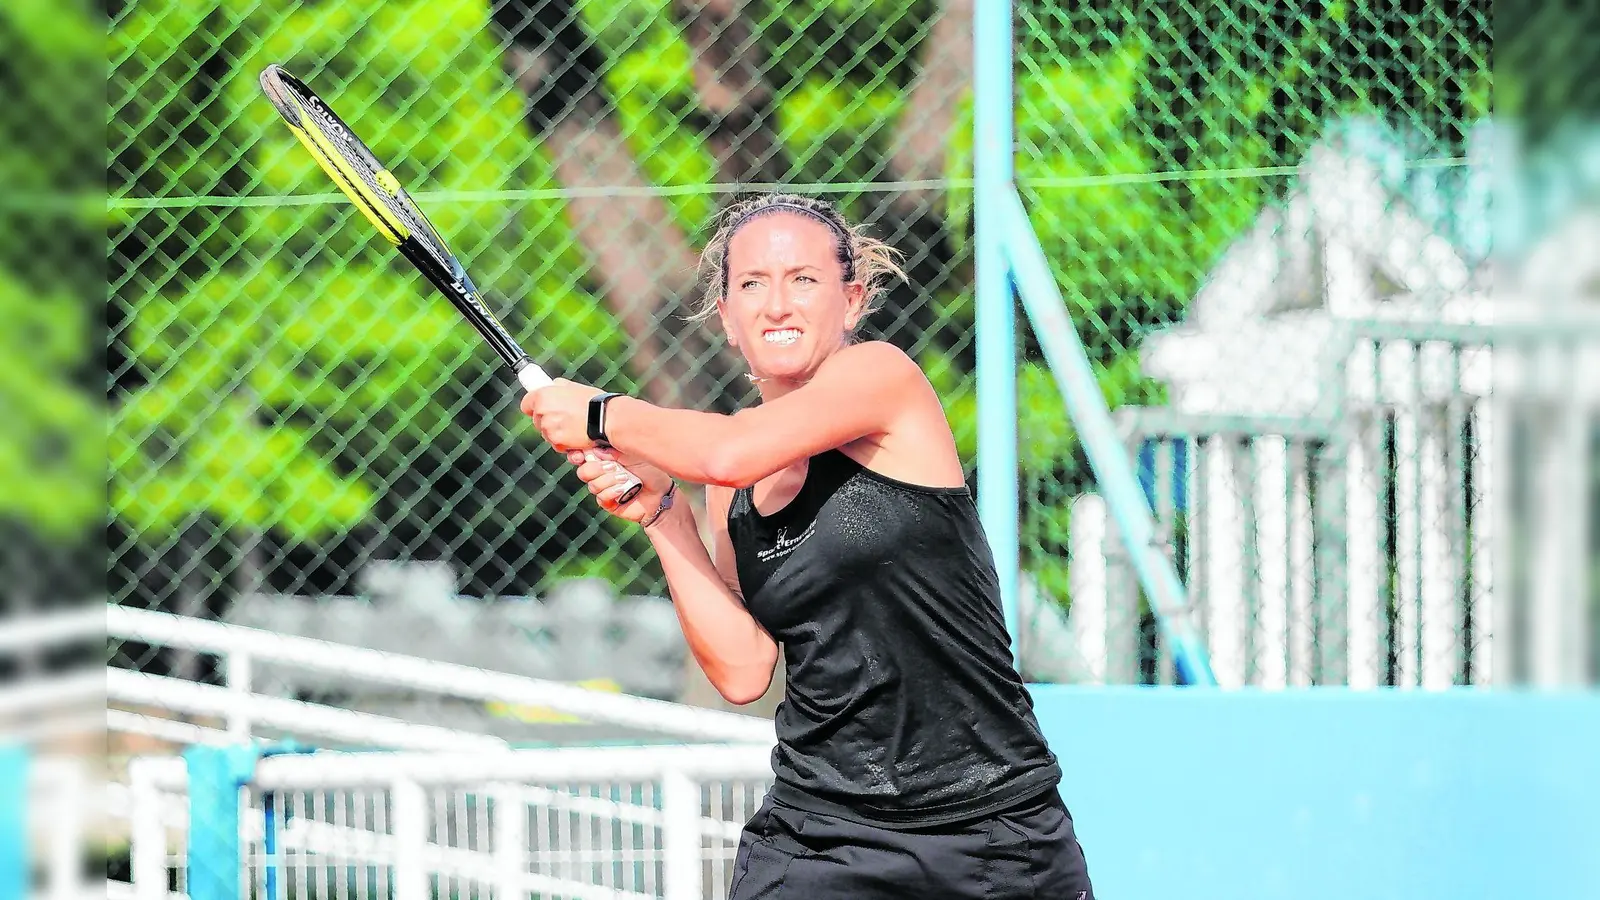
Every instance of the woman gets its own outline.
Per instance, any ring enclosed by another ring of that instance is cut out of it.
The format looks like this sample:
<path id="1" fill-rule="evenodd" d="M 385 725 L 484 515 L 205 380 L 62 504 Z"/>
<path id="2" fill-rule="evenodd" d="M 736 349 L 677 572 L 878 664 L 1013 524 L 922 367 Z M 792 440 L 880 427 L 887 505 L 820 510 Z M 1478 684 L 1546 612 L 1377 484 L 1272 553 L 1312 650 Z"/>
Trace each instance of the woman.
<path id="1" fill-rule="evenodd" d="M 767 692 L 781 642 L 786 666 L 786 695 L 776 714 L 775 786 L 744 830 L 730 890 L 731 899 L 758 898 L 1092 898 L 1092 889 L 1070 818 L 1055 788 L 1061 772 L 1037 725 L 1029 696 L 1012 664 L 994 567 L 939 398 L 913 360 L 891 344 L 851 339 L 889 277 L 901 275 L 888 246 L 862 235 L 824 201 L 791 195 L 765 195 L 731 207 L 701 259 L 707 290 L 701 315 L 718 317 L 731 345 L 743 354 L 762 402 L 732 416 L 666 408 L 563 380 L 524 397 L 522 407 L 553 447 L 566 451 L 605 510 L 642 525 L 659 555 L 688 645 L 712 684 L 733 704 L 751 703 Z M 676 479 L 705 485 L 713 547 L 708 554 L 688 504 L 674 504 Z M 642 492 L 619 507 L 624 465 L 645 483 Z"/>

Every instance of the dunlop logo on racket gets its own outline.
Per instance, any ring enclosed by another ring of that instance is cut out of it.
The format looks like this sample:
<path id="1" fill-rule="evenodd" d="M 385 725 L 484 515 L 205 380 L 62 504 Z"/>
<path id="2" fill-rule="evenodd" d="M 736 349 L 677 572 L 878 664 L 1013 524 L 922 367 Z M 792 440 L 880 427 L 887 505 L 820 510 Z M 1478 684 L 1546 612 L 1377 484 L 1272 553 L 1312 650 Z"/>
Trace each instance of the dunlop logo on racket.
<path id="1" fill-rule="evenodd" d="M 495 315 L 482 302 L 481 295 L 475 286 L 466 276 L 464 272 L 458 271 L 455 275 L 455 285 L 461 293 L 462 299 L 469 304 L 482 316 L 492 322 L 498 327 L 503 327 Z"/>

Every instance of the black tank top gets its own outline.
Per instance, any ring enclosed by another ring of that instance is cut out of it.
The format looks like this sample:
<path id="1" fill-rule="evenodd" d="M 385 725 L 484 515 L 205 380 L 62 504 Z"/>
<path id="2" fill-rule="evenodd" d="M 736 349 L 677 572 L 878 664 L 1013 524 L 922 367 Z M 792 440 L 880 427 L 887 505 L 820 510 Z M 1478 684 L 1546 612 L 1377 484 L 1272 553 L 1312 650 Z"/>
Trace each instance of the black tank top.
<path id="1" fill-rule="evenodd" d="M 775 802 L 885 826 L 931 826 L 982 817 L 1055 787 L 1061 773 L 1036 721 L 1031 700 L 1011 660 L 993 560 L 968 489 L 913 486 L 870 471 L 835 449 L 811 458 L 803 487 L 786 507 L 767 517 L 755 510 L 750 487 L 737 490 L 731 502 L 728 523 L 742 591 L 751 614 L 784 647 L 786 695 L 776 711 Z"/>

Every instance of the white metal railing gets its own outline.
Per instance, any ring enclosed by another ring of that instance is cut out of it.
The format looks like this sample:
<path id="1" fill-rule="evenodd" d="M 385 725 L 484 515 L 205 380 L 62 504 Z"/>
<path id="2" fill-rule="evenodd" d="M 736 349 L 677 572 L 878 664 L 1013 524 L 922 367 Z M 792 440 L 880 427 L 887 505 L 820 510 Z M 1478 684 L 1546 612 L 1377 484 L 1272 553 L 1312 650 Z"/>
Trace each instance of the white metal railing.
<path id="1" fill-rule="evenodd" d="M 295 734 L 329 738 L 356 746 L 416 749 L 503 749 L 507 743 L 491 736 L 409 722 L 387 717 L 284 698 L 266 696 L 178 679 L 111 668 L 105 672 L 106 693 L 109 701 L 160 707 L 173 712 L 216 717 L 246 723 L 247 735 L 257 728 L 269 728 Z M 220 732 L 152 716 L 130 714 L 117 716 L 116 722 L 123 730 L 171 738 L 187 735 L 206 743 L 241 742 L 236 729 Z"/>
<path id="2" fill-rule="evenodd" d="M 64 757 L 43 757 L 34 760 L 29 767 L 27 806 L 27 828 L 35 843 L 35 859 L 43 863 L 44 879 L 34 894 L 35 900 L 81 900 L 92 893 L 86 876 L 83 852 L 91 813 L 96 806 L 88 768 L 84 760 Z"/>
<path id="3" fill-rule="evenodd" d="M 77 757 L 37 754 L 40 743 L 94 734 L 101 731 L 106 681 L 99 667 L 86 671 L 53 672 L 0 686 L 0 734 L 8 745 L 22 748 L 28 775 L 23 797 L 0 797 L 0 803 L 18 805 L 26 834 L 26 862 L 40 866 L 44 880 L 32 888 L 34 900 L 77 900 L 105 894 L 85 876 L 83 851 L 92 813 L 98 807 L 87 762 Z M 96 606 L 0 620 L 0 658 L 91 640 L 105 632 L 104 610 Z"/>
<path id="4" fill-rule="evenodd" d="M 81 735 L 100 730 L 99 715 L 104 706 L 105 684 L 98 666 L 94 668 L 34 675 L 0 687 L 0 730 L 10 741 L 27 744 L 70 735 Z M 0 657 L 9 657 L 77 642 L 87 642 L 106 633 L 104 608 L 97 605 L 37 615 L 0 619 Z"/>
<path id="5" fill-rule="evenodd" d="M 0 623 L 0 655 L 87 639 L 105 633 L 106 617 L 103 609 L 96 605 L 88 608 L 76 608 L 66 611 L 43 615 L 7 619 Z"/>
<path id="6" fill-rule="evenodd" d="M 1586 437 L 1600 419 L 1600 324 L 1590 316 L 1565 330 L 1516 326 L 1366 320 L 1345 322 L 1337 402 L 1317 415 L 1249 416 L 1148 409 L 1123 411 L 1132 449 L 1151 440 L 1154 506 L 1170 551 L 1182 548 L 1192 597 L 1218 679 L 1224 686 L 1297 687 L 1314 683 L 1447 689 L 1459 684 L 1569 686 L 1593 683 L 1591 637 L 1596 622 L 1584 603 L 1593 578 L 1581 548 L 1600 523 L 1582 490 L 1599 461 Z M 1070 542 L 1073 631 L 1092 682 L 1138 680 L 1141 601 L 1099 497 L 1087 493 L 1074 502 Z M 1569 384 L 1548 358 L 1564 354 L 1577 383 Z M 1510 474 L 1521 467 L 1536 473 L 1519 485 Z M 1514 537 L 1532 550 L 1515 551 Z"/>
<path id="7" fill-rule="evenodd" d="M 223 656 L 226 686 L 218 687 L 112 669 L 108 685 L 110 700 L 151 705 L 218 717 L 226 723 L 225 733 L 237 741 L 249 738 L 258 726 L 309 731 L 325 736 L 414 749 L 439 749 L 471 743 L 481 747 L 492 738 L 257 694 L 252 690 L 252 670 L 257 662 L 310 670 L 350 679 L 455 698 L 541 707 L 604 723 L 695 740 L 771 743 L 774 726 L 767 720 L 453 664 L 162 613 L 112 606 L 107 609 L 108 633 L 115 638 Z"/>
<path id="8" fill-rule="evenodd" d="M 725 896 L 741 830 L 770 785 L 770 746 L 725 744 L 449 753 L 322 753 L 266 757 L 246 787 L 246 816 L 241 821 L 239 870 L 259 889 L 274 879 L 282 896 L 293 896 L 313 881 L 323 897 L 391 896 L 396 900 L 425 900 L 431 896 L 612 898 L 694 900 Z M 170 869 L 180 864 L 172 849 L 184 845 L 188 818 L 173 800 L 188 788 L 184 765 L 178 758 L 135 759 L 125 800 L 132 825 L 132 900 L 164 900 Z M 265 852 L 269 827 L 275 840 L 274 853 Z"/>

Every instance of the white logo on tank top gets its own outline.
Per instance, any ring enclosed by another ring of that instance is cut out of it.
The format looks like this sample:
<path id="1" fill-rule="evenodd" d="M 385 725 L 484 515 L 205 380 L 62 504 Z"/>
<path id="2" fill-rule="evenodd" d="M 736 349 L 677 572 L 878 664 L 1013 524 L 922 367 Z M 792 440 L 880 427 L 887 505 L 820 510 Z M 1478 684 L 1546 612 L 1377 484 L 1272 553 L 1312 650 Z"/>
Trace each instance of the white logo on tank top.
<path id="1" fill-rule="evenodd" d="M 816 524 L 814 520 L 806 529 L 793 539 L 787 536 L 788 528 L 780 528 L 777 534 L 772 547 L 757 551 L 757 557 L 762 562 L 768 562 L 788 554 L 811 536 L 815 530 Z"/>

